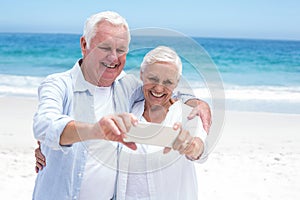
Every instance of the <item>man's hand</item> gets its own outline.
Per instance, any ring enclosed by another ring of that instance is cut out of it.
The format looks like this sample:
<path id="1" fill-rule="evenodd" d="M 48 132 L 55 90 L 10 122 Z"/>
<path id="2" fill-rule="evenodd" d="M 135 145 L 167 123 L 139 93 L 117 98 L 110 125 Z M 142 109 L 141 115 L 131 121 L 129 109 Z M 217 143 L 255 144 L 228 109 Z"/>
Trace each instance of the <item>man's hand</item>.
<path id="1" fill-rule="evenodd" d="M 192 99 L 186 102 L 186 104 L 190 106 L 194 107 L 190 114 L 189 113 L 188 119 L 193 119 L 196 115 L 200 116 L 203 126 L 204 129 L 208 134 L 210 129 L 212 121 L 211 120 L 211 111 L 209 105 L 205 102 L 200 100 Z"/>
<path id="2" fill-rule="evenodd" d="M 130 130 L 131 126 L 136 125 L 137 125 L 138 121 L 136 117 L 132 114 L 128 113 L 121 113 L 123 114 L 118 114 L 106 116 L 102 118 L 99 122 L 94 125 L 94 133 L 96 134 L 96 138 L 101 138 L 106 140 L 115 141 L 122 143 L 131 149 L 136 150 L 137 147 L 135 143 L 131 142 L 125 142 L 122 140 L 126 137 L 126 133 Z"/>
<path id="3" fill-rule="evenodd" d="M 36 163 L 35 170 L 37 174 L 40 170 L 42 170 L 46 165 L 46 159 L 44 155 L 42 153 L 40 147 L 40 143 L 38 140 L 37 144 L 38 142 L 38 148 L 35 149 L 35 153 Z"/>
<path id="4" fill-rule="evenodd" d="M 175 130 L 181 129 L 180 132 L 174 142 L 172 146 L 173 149 L 178 151 L 180 154 L 184 154 L 185 155 L 190 159 L 192 160 L 196 160 L 200 157 L 204 150 L 204 144 L 202 140 L 200 138 L 196 137 L 192 137 L 189 132 L 190 131 L 184 130 L 183 131 L 181 124 L 179 123 L 175 123 L 173 127 L 174 131 Z M 171 148 L 167 147 L 165 147 L 163 152 L 166 153 L 170 152 Z"/>

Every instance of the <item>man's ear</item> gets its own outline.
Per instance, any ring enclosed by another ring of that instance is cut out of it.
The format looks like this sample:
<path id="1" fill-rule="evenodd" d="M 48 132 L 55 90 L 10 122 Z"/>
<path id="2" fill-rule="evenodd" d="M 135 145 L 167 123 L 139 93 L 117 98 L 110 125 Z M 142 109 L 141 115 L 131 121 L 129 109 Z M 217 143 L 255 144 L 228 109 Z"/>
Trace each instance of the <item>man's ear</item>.
<path id="1" fill-rule="evenodd" d="M 141 69 L 140 72 L 140 78 L 143 82 L 142 74 L 143 76 L 143 73 Z"/>
<path id="2" fill-rule="evenodd" d="M 80 39 L 81 52 L 83 57 L 86 55 L 87 45 L 87 43 L 84 37 L 82 36 Z"/>

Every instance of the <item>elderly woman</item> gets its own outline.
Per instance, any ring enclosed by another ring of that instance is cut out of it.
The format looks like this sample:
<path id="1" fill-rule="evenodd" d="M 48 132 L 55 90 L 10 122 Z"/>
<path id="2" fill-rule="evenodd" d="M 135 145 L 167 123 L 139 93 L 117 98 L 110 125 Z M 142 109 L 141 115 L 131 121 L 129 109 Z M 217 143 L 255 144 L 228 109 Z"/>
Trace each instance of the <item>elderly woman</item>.
<path id="1" fill-rule="evenodd" d="M 141 65 L 140 77 L 143 82 L 144 101 L 136 103 L 132 111 L 138 118 L 142 122 L 150 122 L 159 123 L 168 126 L 172 126 L 176 130 L 181 130 L 172 146 L 173 151 L 169 152 L 172 148 L 165 148 L 151 145 L 139 144 L 137 150 L 133 151 L 125 147 L 127 152 L 131 153 L 127 172 L 121 173 L 118 179 L 118 199 L 124 199 L 128 200 L 135 199 L 179 199 L 198 199 L 197 192 L 197 179 L 194 166 L 194 161 L 202 162 L 207 158 L 204 154 L 204 142 L 207 135 L 203 128 L 200 120 L 195 118 L 192 128 L 186 125 L 192 123 L 187 120 L 187 116 L 192 108 L 179 101 L 172 98 L 172 93 L 177 86 L 179 81 L 182 69 L 182 64 L 178 55 L 171 48 L 163 46 L 159 46 L 146 54 Z M 197 135 L 193 136 L 194 132 Z M 143 133 L 141 132 L 141 138 Z"/>

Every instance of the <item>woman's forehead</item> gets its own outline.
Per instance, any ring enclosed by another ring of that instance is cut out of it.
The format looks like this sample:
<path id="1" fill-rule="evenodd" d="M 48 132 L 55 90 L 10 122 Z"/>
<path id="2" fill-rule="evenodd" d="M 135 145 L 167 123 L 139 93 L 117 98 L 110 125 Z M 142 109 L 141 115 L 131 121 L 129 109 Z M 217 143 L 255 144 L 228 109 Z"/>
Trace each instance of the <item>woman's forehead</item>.
<path id="1" fill-rule="evenodd" d="M 178 74 L 178 70 L 176 66 L 174 65 L 176 64 L 168 63 L 164 63 L 156 62 L 158 63 L 149 64 L 151 65 L 146 65 L 144 69 L 144 72 L 149 73 L 156 73 L 163 74 L 163 72 L 174 73 Z"/>

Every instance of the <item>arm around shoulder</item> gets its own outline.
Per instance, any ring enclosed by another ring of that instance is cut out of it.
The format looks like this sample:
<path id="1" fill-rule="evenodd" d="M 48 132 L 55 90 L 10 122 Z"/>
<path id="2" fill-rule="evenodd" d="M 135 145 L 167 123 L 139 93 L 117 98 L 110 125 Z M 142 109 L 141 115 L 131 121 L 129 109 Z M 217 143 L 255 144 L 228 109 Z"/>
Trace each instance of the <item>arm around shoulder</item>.
<path id="1" fill-rule="evenodd" d="M 188 118 L 191 119 L 198 115 L 200 117 L 203 124 L 203 127 L 208 134 L 211 124 L 211 111 L 210 107 L 208 103 L 202 100 L 201 100 L 193 95 L 177 92 L 177 94 L 173 96 L 177 99 L 179 99 L 187 105 L 188 105 L 194 108 L 190 114 Z"/>
<path id="2" fill-rule="evenodd" d="M 203 126 L 204 129 L 208 134 L 210 129 L 212 121 L 211 118 L 212 118 L 211 111 L 209 106 L 206 102 L 199 99 L 191 99 L 187 101 L 186 104 L 194 108 L 188 117 L 190 119 L 191 119 L 198 115 L 201 119 Z"/>

